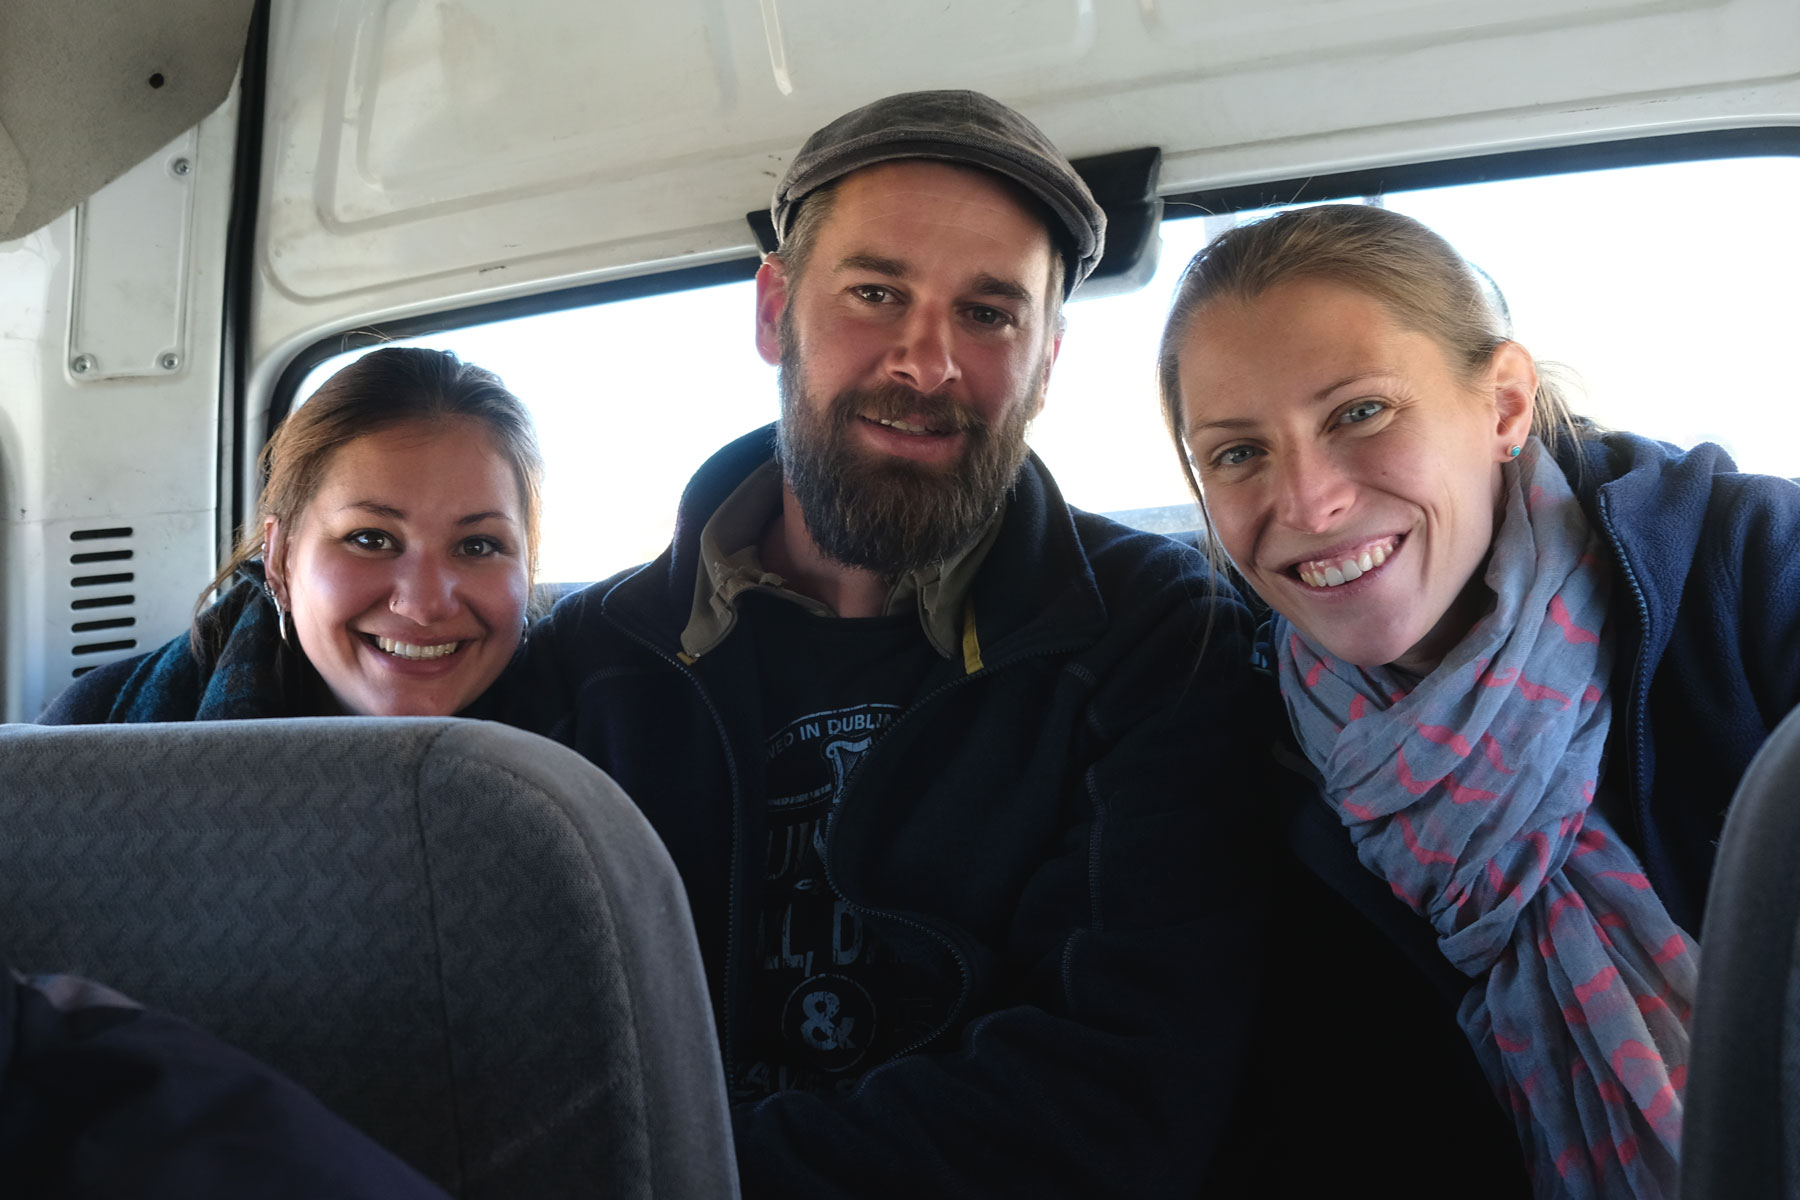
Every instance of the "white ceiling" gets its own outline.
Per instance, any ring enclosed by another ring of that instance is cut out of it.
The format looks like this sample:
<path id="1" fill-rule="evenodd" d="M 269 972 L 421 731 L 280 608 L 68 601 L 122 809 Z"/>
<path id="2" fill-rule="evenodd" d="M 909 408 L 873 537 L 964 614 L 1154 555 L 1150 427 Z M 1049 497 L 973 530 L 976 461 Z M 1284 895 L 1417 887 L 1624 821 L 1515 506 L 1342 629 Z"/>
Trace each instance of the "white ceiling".
<path id="1" fill-rule="evenodd" d="M 1147 144 L 1163 147 L 1166 192 L 1577 141 L 1800 120 L 1800 7 L 1791 0 L 1190 0 L 944 0 L 929 7 L 878 0 L 648 0 L 600 5 L 582 0 L 288 0 L 275 6 L 254 355 L 273 363 L 323 332 L 390 316 L 754 253 L 743 213 L 766 204 L 774 181 L 808 132 L 850 107 L 891 91 L 934 86 L 978 86 L 1025 110 L 1074 157 Z"/>

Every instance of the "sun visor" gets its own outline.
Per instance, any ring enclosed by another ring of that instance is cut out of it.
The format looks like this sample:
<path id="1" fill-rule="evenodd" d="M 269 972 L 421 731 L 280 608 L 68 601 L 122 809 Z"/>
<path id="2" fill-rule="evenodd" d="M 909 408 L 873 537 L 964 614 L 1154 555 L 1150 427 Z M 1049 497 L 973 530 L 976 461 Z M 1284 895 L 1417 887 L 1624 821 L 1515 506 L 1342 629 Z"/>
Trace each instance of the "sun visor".
<path id="1" fill-rule="evenodd" d="M 22 237 L 59 216 L 199 122 L 226 100 L 242 56 L 253 0 L 104 0 L 74 5 L 65 0 L 10 0 L 0 7 L 0 241 Z"/>

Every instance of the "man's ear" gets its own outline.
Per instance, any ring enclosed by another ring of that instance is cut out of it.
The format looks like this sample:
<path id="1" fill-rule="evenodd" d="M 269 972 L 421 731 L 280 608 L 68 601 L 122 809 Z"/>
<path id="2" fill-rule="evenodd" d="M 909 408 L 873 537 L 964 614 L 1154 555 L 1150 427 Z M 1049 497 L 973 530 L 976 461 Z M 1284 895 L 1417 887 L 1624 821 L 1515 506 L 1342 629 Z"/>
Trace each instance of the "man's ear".
<path id="1" fill-rule="evenodd" d="M 1041 413 L 1046 397 L 1048 385 L 1055 362 L 1060 352 L 1060 348 L 1066 328 L 1066 317 L 1059 311 L 1056 318 L 1047 353 L 1044 359 L 1041 377 L 1033 409 L 1030 415 L 1034 419 Z"/>
<path id="2" fill-rule="evenodd" d="M 1531 433 L 1538 383 L 1537 366 L 1528 351 L 1516 342 L 1506 341 L 1494 351 L 1490 366 L 1490 379 L 1496 411 L 1496 459 L 1503 461 L 1510 459 L 1512 446 L 1523 446 Z"/>
<path id="3" fill-rule="evenodd" d="M 288 599 L 286 565 L 287 540 L 276 517 L 270 516 L 264 519 L 263 556 L 265 579 L 284 611 L 289 608 Z"/>
<path id="4" fill-rule="evenodd" d="M 780 323 L 788 301 L 788 278 L 786 265 L 777 254 L 771 253 L 765 257 L 756 275 L 756 346 L 761 357 L 771 365 L 779 365 L 781 356 L 780 335 Z"/>

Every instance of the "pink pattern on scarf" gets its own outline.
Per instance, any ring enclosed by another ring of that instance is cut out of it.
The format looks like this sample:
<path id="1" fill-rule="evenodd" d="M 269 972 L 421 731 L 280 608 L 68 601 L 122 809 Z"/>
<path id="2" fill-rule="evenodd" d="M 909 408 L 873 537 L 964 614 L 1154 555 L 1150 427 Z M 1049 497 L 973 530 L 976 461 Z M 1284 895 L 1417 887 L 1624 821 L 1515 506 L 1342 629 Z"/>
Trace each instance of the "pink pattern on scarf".
<path id="1" fill-rule="evenodd" d="M 1499 772 L 1510 775 L 1516 773 L 1511 769 L 1507 768 L 1504 763 L 1502 749 L 1498 741 L 1491 734 L 1485 733 L 1481 735 L 1480 742 L 1489 763 Z"/>
<path id="2" fill-rule="evenodd" d="M 1447 727 L 1426 724 L 1421 722 L 1417 726 L 1420 733 L 1430 741 L 1449 747 L 1460 757 L 1466 758 L 1471 753 L 1471 748 L 1467 740 L 1454 730 Z"/>
<path id="3" fill-rule="evenodd" d="M 1598 644 L 1599 634 L 1575 624 L 1561 596 L 1556 596 L 1551 599 L 1549 606 L 1549 616 L 1551 621 L 1561 629 L 1567 641 L 1574 644 Z"/>

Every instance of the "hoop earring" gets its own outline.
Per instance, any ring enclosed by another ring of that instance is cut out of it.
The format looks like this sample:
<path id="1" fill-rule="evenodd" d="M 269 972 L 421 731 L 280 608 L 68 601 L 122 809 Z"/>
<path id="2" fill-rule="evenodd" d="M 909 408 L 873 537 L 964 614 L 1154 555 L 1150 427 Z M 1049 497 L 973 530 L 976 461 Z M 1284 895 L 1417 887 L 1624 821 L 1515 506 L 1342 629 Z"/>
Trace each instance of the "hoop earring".
<path id="1" fill-rule="evenodd" d="M 278 634 L 283 644 L 291 649 L 297 644 L 298 636 L 293 614 L 285 609 L 271 584 L 264 582 L 264 590 L 277 615 Z"/>

